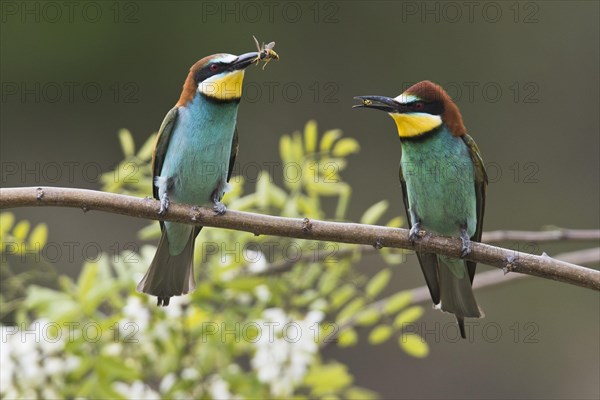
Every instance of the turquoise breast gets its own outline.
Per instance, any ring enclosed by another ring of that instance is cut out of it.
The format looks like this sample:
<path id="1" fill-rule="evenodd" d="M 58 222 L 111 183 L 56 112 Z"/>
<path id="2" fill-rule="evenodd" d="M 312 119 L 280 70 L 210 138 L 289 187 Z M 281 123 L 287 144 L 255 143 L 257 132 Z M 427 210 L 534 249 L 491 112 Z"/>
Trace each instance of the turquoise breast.
<path id="1" fill-rule="evenodd" d="M 201 94 L 197 94 L 192 102 L 183 107 L 179 107 L 177 119 L 172 133 L 160 176 L 164 178 L 170 178 L 171 186 L 168 192 L 171 201 L 195 205 L 213 205 L 212 195 L 217 187 L 221 187 L 225 184 L 228 172 L 232 141 L 235 130 L 238 106 L 238 102 L 221 103 L 211 101 L 205 98 Z M 165 222 L 169 244 L 169 250 L 171 254 L 176 255 L 181 253 L 185 247 L 192 231 L 192 225 Z M 219 199 L 223 193 L 218 193 Z"/>
<path id="2" fill-rule="evenodd" d="M 171 200 L 182 203 L 203 205 L 212 204 L 211 194 L 220 182 L 225 182 L 228 171 L 231 148 L 236 122 L 238 106 L 238 102 L 226 103 L 211 102 L 198 93 L 193 102 L 180 109 L 160 176 L 173 178 L 173 187 L 169 192 Z"/>
<path id="3" fill-rule="evenodd" d="M 471 237 L 476 229 L 476 200 L 474 180 L 474 168 L 468 148 L 461 138 L 453 136 L 446 126 L 442 125 L 440 129 L 416 140 L 403 140 L 402 145 L 402 153 L 401 166 L 406 185 L 409 208 L 412 215 L 420 219 L 422 229 L 431 231 L 442 235 L 459 236 L 461 225 L 467 224 L 467 232 Z"/>

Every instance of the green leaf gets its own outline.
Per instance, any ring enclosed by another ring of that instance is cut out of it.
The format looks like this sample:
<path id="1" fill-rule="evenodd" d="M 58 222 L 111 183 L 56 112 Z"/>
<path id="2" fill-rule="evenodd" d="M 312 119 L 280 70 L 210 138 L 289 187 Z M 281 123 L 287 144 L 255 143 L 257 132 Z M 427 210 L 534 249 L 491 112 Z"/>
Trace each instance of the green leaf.
<path id="1" fill-rule="evenodd" d="M 355 317 L 355 321 L 358 326 L 369 326 L 374 324 L 380 319 L 380 315 L 379 311 L 374 308 L 367 308 L 359 312 Z"/>
<path id="2" fill-rule="evenodd" d="M 256 186 L 257 204 L 259 208 L 264 209 L 268 207 L 269 196 L 268 194 L 270 190 L 270 178 L 269 174 L 265 171 L 260 172 Z"/>
<path id="3" fill-rule="evenodd" d="M 269 187 L 268 196 L 269 202 L 275 207 L 280 209 L 284 207 L 288 199 L 287 193 L 282 189 L 276 185 L 272 181 L 272 177 L 269 176 L 270 183 Z"/>
<path id="4" fill-rule="evenodd" d="M 307 184 L 308 189 L 315 192 L 322 196 L 332 196 L 339 195 L 347 190 L 347 184 L 343 182 L 332 183 L 320 182 L 312 182 L 309 184 Z"/>
<path id="5" fill-rule="evenodd" d="M 134 155 L 135 147 L 134 141 L 132 136 L 129 130 L 125 129 L 121 129 L 118 134 L 121 147 L 126 158 L 130 157 Z"/>
<path id="6" fill-rule="evenodd" d="M 319 218 L 319 213 L 320 207 L 318 204 L 318 199 L 301 195 L 300 195 L 295 198 L 296 203 L 296 207 L 294 209 L 298 211 L 303 216 L 309 218 Z"/>
<path id="7" fill-rule="evenodd" d="M 406 251 L 402 249 L 396 249 L 387 247 L 383 247 L 379 252 L 382 258 L 386 263 L 394 266 L 402 263 L 406 261 Z"/>
<path id="8" fill-rule="evenodd" d="M 359 400 L 374 400 L 378 398 L 377 393 L 370 390 L 359 387 L 350 387 L 345 393 L 344 398 L 348 399 Z"/>
<path id="9" fill-rule="evenodd" d="M 360 223 L 365 224 L 374 224 L 380 219 L 387 209 L 389 205 L 386 200 L 383 200 L 374 204 L 366 210 L 361 218 Z"/>
<path id="10" fill-rule="evenodd" d="M 384 307 L 384 312 L 389 315 L 395 313 L 404 308 L 410 304 L 412 300 L 412 294 L 408 291 L 404 291 L 395 294 L 390 297 L 387 301 Z"/>
<path id="11" fill-rule="evenodd" d="M 58 302 L 68 301 L 70 300 L 69 296 L 65 293 L 51 289 L 42 287 L 35 285 L 31 285 L 27 291 L 27 296 L 25 304 L 27 308 L 36 308 L 40 306 L 50 306 L 54 307 L 54 304 Z"/>
<path id="12" fill-rule="evenodd" d="M 338 275 L 333 271 L 329 270 L 322 274 L 319 280 L 318 284 L 318 288 L 319 292 L 323 295 L 327 295 L 335 288 L 338 283 Z"/>
<path id="13" fill-rule="evenodd" d="M 253 209 L 253 208 L 257 202 L 257 197 L 255 193 L 252 193 L 245 196 L 232 200 L 229 204 L 229 208 L 242 211 L 247 210 Z"/>
<path id="14" fill-rule="evenodd" d="M 28 242 L 28 247 L 31 249 L 35 249 L 39 251 L 44 247 L 47 241 L 48 233 L 48 228 L 45 223 L 41 223 L 36 225 L 32 231 L 29 237 Z"/>
<path id="15" fill-rule="evenodd" d="M 308 155 L 316 151 L 317 135 L 317 123 L 313 120 L 309 120 L 306 125 L 304 132 L 305 146 L 305 150 Z"/>
<path id="16" fill-rule="evenodd" d="M 90 262 L 85 264 L 81 272 L 77 282 L 79 299 L 85 299 L 92 288 L 96 284 L 96 280 L 98 273 L 98 264 L 96 263 Z"/>
<path id="17" fill-rule="evenodd" d="M 330 130 L 325 132 L 321 140 L 320 144 L 320 148 L 321 152 L 329 152 L 333 144 L 336 140 L 342 136 L 342 131 L 337 129 L 333 130 Z"/>
<path id="18" fill-rule="evenodd" d="M 124 381 L 135 379 L 137 376 L 138 371 L 126 365 L 125 360 L 121 358 L 100 355 L 96 360 L 94 367 L 98 372 L 99 375 L 109 378 L 117 378 Z"/>
<path id="19" fill-rule="evenodd" d="M 67 276 L 63 275 L 58 277 L 58 281 L 59 287 L 62 292 L 73 292 L 75 291 L 75 287 L 74 282 Z"/>
<path id="20" fill-rule="evenodd" d="M 397 216 L 390 220 L 386 225 L 389 227 L 399 228 L 403 226 L 404 220 L 405 219 L 400 216 Z"/>
<path id="21" fill-rule="evenodd" d="M 292 136 L 292 145 L 293 161 L 297 163 L 302 166 L 302 162 L 304 155 L 303 140 L 301 135 L 300 132 L 294 132 Z"/>
<path id="22" fill-rule="evenodd" d="M 377 325 L 370 333 L 368 339 L 369 343 L 375 345 L 383 343 L 389 339 L 393 332 L 392 328 L 387 325 Z"/>
<path id="23" fill-rule="evenodd" d="M 414 357 L 421 358 L 426 357 L 429 353 L 429 349 L 428 345 L 421 336 L 413 333 L 405 333 L 399 337 L 399 344 L 402 349 L 408 354 Z"/>
<path id="24" fill-rule="evenodd" d="M 152 223 L 139 230 L 137 235 L 140 240 L 154 240 L 160 237 L 161 235 L 160 225 L 155 223 Z"/>
<path id="25" fill-rule="evenodd" d="M 227 282 L 227 288 L 232 290 L 245 291 L 251 291 L 259 285 L 265 283 L 265 279 L 258 277 L 240 277 Z"/>
<path id="26" fill-rule="evenodd" d="M 307 160 L 302 167 L 302 181 L 308 185 L 322 182 L 320 175 L 320 168 L 318 160 Z"/>
<path id="27" fill-rule="evenodd" d="M 12 227 L 14 223 L 15 219 L 14 215 L 12 213 L 8 212 L 2 212 L 4 213 L 0 213 L 0 236 L 1 236 L 8 232 Z"/>
<path id="28" fill-rule="evenodd" d="M 347 366 L 339 363 L 333 363 L 326 365 L 314 365 L 304 378 L 304 383 L 312 388 L 311 393 L 315 396 L 320 396 L 336 392 L 343 389 L 352 383 L 353 379 L 347 372 Z"/>
<path id="29" fill-rule="evenodd" d="M 71 296 L 63 292 L 32 285 L 27 290 L 27 295 L 23 306 L 27 310 L 33 310 L 37 313 L 54 322 L 60 323 L 60 321 L 67 320 L 76 316 L 80 312 L 80 307 L 78 303 L 72 300 Z"/>
<path id="30" fill-rule="evenodd" d="M 337 157 L 345 157 L 351 154 L 358 152 L 360 148 L 359 142 L 352 138 L 343 138 L 337 142 L 333 150 L 332 154 Z"/>
<path id="31" fill-rule="evenodd" d="M 318 161 L 317 162 L 318 170 L 321 175 L 323 175 L 323 179 L 327 182 L 333 182 L 337 181 L 338 173 L 346 168 L 348 163 L 345 158 L 335 157 L 325 157 Z"/>
<path id="32" fill-rule="evenodd" d="M 367 284 L 365 290 L 367 297 L 372 298 L 376 297 L 387 285 L 389 283 L 391 276 L 391 271 L 388 269 L 383 269 L 373 276 Z"/>
<path id="33" fill-rule="evenodd" d="M 355 345 L 358 341 L 358 337 L 357 333 L 354 329 L 350 328 L 344 330 L 339 334 L 338 339 L 338 343 L 337 343 L 339 347 L 350 347 Z"/>
<path id="34" fill-rule="evenodd" d="M 359 310 L 363 307 L 365 302 L 363 298 L 356 298 L 344 307 L 339 313 L 337 317 L 336 322 L 340 323 L 344 322 L 353 316 Z"/>
<path id="35" fill-rule="evenodd" d="M 333 308 L 336 309 L 338 308 L 348 301 L 356 291 L 355 286 L 347 284 L 334 291 L 331 296 L 331 303 Z"/>
<path id="36" fill-rule="evenodd" d="M 22 220 L 17 223 L 12 232 L 12 234 L 16 240 L 23 243 L 30 230 L 30 222 L 26 220 Z"/>
<path id="37" fill-rule="evenodd" d="M 280 156 L 285 165 L 285 163 L 287 163 L 292 162 L 293 158 L 291 137 L 288 135 L 282 135 L 279 142 L 279 148 Z"/>
<path id="38" fill-rule="evenodd" d="M 401 329 L 404 325 L 412 323 L 417 320 L 423 315 L 424 311 L 423 307 L 419 306 L 413 306 L 398 314 L 394 321 L 394 327 Z"/>
<path id="39" fill-rule="evenodd" d="M 346 214 L 351 193 L 351 187 L 347 184 L 339 194 L 338 204 L 336 208 L 335 215 L 336 219 L 342 220 Z"/>
<path id="40" fill-rule="evenodd" d="M 291 302 L 294 306 L 299 307 L 303 307 L 310 303 L 318 298 L 319 298 L 319 293 L 313 290 L 309 290 L 309 291 L 302 292 L 301 294 L 294 296 Z"/>
<path id="41" fill-rule="evenodd" d="M 140 160 L 147 161 L 151 159 L 154 151 L 157 134 L 152 134 L 141 147 L 137 154 L 137 156 Z"/>

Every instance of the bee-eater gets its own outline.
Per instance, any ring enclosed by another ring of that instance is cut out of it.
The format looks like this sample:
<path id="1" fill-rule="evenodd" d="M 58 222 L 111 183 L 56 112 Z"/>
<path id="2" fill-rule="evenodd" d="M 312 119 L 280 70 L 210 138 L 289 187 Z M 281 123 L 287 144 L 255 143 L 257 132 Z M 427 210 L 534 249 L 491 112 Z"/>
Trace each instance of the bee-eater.
<path id="1" fill-rule="evenodd" d="M 238 56 L 227 54 L 215 54 L 201 59 L 191 67 L 178 102 L 167 114 L 161 125 L 154 150 L 152 166 L 153 174 L 153 196 L 160 201 L 160 215 L 167 211 L 170 201 L 189 204 L 212 204 L 216 213 L 222 214 L 227 210 L 220 201 L 226 189 L 238 150 L 236 123 L 238 108 L 242 93 L 242 85 L 245 68 L 264 57 L 262 53 L 252 52 Z M 146 274 L 137 287 L 138 291 L 158 297 L 157 305 L 168 306 L 170 297 L 186 294 L 195 288 L 193 268 L 194 242 L 202 227 L 160 221 L 162 234 L 155 256 Z"/>
<path id="2" fill-rule="evenodd" d="M 409 237 L 412 242 L 418 239 L 421 229 L 442 235 L 460 237 L 462 241 L 462 258 L 471 252 L 471 240 L 479 242 L 481 238 L 487 182 L 487 177 L 479 150 L 473 139 L 467 134 L 459 109 L 442 87 L 429 81 L 422 81 L 412 86 L 396 98 L 377 96 L 358 96 L 363 103 L 354 107 L 371 108 L 387 112 L 395 121 L 401 144 L 402 154 L 399 174 L 408 221 L 411 227 Z M 424 252 L 416 252 L 433 301 L 437 308 L 456 315 L 462 338 L 466 337 L 464 323 L 464 317 L 478 318 L 483 316 L 471 289 L 477 263 Z"/>

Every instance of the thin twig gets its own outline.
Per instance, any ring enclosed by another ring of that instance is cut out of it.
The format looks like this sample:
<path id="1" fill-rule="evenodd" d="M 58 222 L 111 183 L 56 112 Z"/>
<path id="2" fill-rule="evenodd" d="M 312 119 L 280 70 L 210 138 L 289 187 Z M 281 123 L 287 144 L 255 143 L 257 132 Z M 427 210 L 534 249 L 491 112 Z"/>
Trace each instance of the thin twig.
<path id="1" fill-rule="evenodd" d="M 402 229 L 353 223 L 330 222 L 295 218 L 288 218 L 235 211 L 228 211 L 225 215 L 217 216 L 211 208 L 191 206 L 173 203 L 165 215 L 158 215 L 159 201 L 149 198 L 143 199 L 134 197 L 90 190 L 48 187 L 30 187 L 26 188 L 0 188 L 0 208 L 35 206 L 52 206 L 80 208 L 85 211 L 97 210 L 146 219 L 161 220 L 244 231 L 260 235 L 271 235 L 303 239 L 371 245 L 400 248 L 433 253 L 459 258 L 462 244 L 459 238 L 445 237 L 426 233 L 414 243 L 408 239 L 408 230 Z M 465 259 L 482 263 L 502 269 L 506 272 L 512 271 L 546 278 L 600 291 L 600 272 L 595 270 L 554 259 L 546 255 L 538 256 L 504 248 L 473 242 L 472 251 Z"/>
<path id="2" fill-rule="evenodd" d="M 503 230 L 484 232 L 482 237 L 482 241 L 488 243 L 492 242 L 511 241 L 544 242 L 569 240 L 570 241 L 600 241 L 600 230 L 586 229 L 559 229 L 561 228 L 543 231 L 525 231 Z"/>

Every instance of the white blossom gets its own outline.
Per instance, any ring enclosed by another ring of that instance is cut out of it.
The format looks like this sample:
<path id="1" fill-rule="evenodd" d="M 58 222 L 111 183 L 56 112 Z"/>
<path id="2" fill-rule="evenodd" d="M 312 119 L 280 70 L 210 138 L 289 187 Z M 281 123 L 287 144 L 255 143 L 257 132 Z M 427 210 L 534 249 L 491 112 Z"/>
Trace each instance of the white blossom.
<path id="1" fill-rule="evenodd" d="M 183 311 L 190 301 L 190 296 L 172 296 L 170 300 L 169 306 L 163 309 L 168 318 L 179 318 L 183 316 Z"/>
<path id="2" fill-rule="evenodd" d="M 154 338 L 160 341 L 168 341 L 171 337 L 172 333 L 170 329 L 169 320 L 158 320 L 153 327 L 151 332 Z M 154 351 L 152 348 L 150 350 Z"/>
<path id="3" fill-rule="evenodd" d="M 2 337 L 0 344 L 0 394 L 2 398 L 22 398 L 39 397 L 36 392 L 41 393 L 44 398 L 57 398 L 61 397 L 56 387 L 48 384 L 48 382 L 64 382 L 65 375 L 76 368 L 80 361 L 78 357 L 65 355 L 63 351 L 68 335 L 60 331 L 61 327 L 46 320 L 36 320 L 27 327 L 0 326 Z M 58 327 L 55 332 L 50 333 L 49 327 Z"/>
<path id="4" fill-rule="evenodd" d="M 262 252 L 255 250 L 251 248 L 246 248 L 244 256 L 248 264 L 247 268 L 250 273 L 260 273 L 266 270 L 268 266 L 268 263 L 266 257 Z"/>
<path id="5" fill-rule="evenodd" d="M 263 319 L 256 322 L 263 328 L 261 333 L 254 344 L 257 349 L 250 363 L 255 370 L 259 381 L 269 384 L 272 396 L 283 397 L 291 395 L 295 386 L 302 382 L 308 367 L 318 350 L 318 345 L 316 340 L 318 324 L 324 317 L 323 312 L 314 310 L 309 312 L 304 319 L 294 319 L 286 315 L 282 309 L 272 308 L 263 311 Z"/>
<path id="6" fill-rule="evenodd" d="M 123 310 L 123 318 L 120 325 L 123 325 L 128 322 L 134 324 L 137 328 L 139 333 L 143 333 L 148 327 L 150 319 L 150 313 L 147 307 L 141 301 L 139 297 L 135 296 L 128 296 L 126 304 Z M 123 333 L 128 333 L 126 328 Z"/>
<path id="7" fill-rule="evenodd" d="M 102 352 L 104 355 L 116 357 L 121 355 L 123 351 L 123 347 L 121 343 L 119 342 L 114 342 L 108 344 L 102 348 Z"/>
<path id="8" fill-rule="evenodd" d="M 161 393 L 165 393 L 169 391 L 171 388 L 176 382 L 176 377 L 174 373 L 169 373 L 162 379 L 160 384 L 159 389 Z"/>
<path id="9" fill-rule="evenodd" d="M 268 302 L 271 297 L 271 293 L 269 289 L 266 285 L 262 284 L 257 286 L 256 286 L 254 290 L 254 293 L 258 300 L 264 303 Z"/>
<path id="10" fill-rule="evenodd" d="M 141 381 L 137 380 L 130 384 L 125 383 L 121 382 L 115 382 L 112 387 L 118 392 L 128 398 L 133 399 L 145 400 L 156 399 L 160 399 L 161 397 L 157 392 Z"/>
<path id="11" fill-rule="evenodd" d="M 188 367 L 183 369 L 181 375 L 182 378 L 186 380 L 198 380 L 200 376 L 200 375 L 197 369 Z"/>
<path id="12" fill-rule="evenodd" d="M 209 392 L 211 396 L 214 400 L 229 400 L 233 398 L 232 394 L 229 391 L 229 387 L 228 383 L 218 376 L 213 374 L 209 382 Z"/>
<path id="13" fill-rule="evenodd" d="M 245 292 L 237 292 L 239 293 L 235 293 L 235 298 L 238 304 L 243 305 L 247 305 L 251 304 L 252 300 L 252 296 L 249 293 Z"/>

